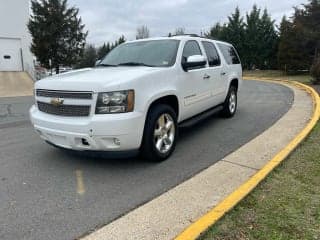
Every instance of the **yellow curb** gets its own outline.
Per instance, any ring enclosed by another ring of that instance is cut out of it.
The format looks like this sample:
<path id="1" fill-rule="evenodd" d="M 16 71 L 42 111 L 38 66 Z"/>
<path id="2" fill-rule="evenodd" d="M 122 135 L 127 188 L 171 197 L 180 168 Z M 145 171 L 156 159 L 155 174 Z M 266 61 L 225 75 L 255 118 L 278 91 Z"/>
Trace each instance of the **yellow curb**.
<path id="1" fill-rule="evenodd" d="M 279 152 L 260 170 L 246 182 L 237 189 L 223 200 L 216 206 L 206 214 L 192 224 L 176 237 L 175 240 L 192 240 L 196 239 L 211 226 L 215 224 L 218 220 L 234 207 L 244 198 L 263 180 L 267 177 L 270 172 L 278 166 L 281 162 L 285 160 L 288 155 L 308 136 L 317 123 L 320 117 L 320 98 L 317 92 L 312 88 L 304 84 L 294 81 L 270 78 L 246 78 L 246 80 L 250 80 L 271 81 L 278 83 L 286 84 L 290 84 L 295 86 L 306 91 L 312 96 L 314 105 L 314 112 L 312 118 L 303 130 L 283 149 Z"/>

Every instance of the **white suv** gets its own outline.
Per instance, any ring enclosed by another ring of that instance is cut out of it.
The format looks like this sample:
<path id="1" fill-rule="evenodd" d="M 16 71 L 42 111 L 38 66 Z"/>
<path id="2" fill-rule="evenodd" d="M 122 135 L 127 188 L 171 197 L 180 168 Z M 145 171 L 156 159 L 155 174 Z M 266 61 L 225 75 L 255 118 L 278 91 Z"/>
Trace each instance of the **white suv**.
<path id="1" fill-rule="evenodd" d="M 144 158 L 158 162 L 167 159 L 175 149 L 178 131 L 178 126 L 192 123 L 209 113 L 220 111 L 227 117 L 231 117 L 235 114 L 237 107 L 237 94 L 242 82 L 242 69 L 239 57 L 233 46 L 227 43 L 188 35 L 163 38 L 156 38 L 127 42 L 114 49 L 94 68 L 83 69 L 47 78 L 36 82 L 35 87 L 36 104 L 30 109 L 31 120 L 36 130 L 44 140 L 55 146 L 73 150 L 88 151 L 129 152 L 139 150 Z"/>

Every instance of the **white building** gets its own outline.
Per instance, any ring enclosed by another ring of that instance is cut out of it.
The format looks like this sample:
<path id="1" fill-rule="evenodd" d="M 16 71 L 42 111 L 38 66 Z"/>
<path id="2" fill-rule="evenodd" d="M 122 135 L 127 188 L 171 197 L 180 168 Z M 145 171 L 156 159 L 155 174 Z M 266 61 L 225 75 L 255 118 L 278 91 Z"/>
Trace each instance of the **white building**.
<path id="1" fill-rule="evenodd" d="M 30 11 L 30 0 L 0 0 L 0 71 L 27 71 L 33 78 L 34 74 L 34 58 L 31 52 L 30 53 L 31 37 L 27 28 L 27 24 L 29 19 Z"/>

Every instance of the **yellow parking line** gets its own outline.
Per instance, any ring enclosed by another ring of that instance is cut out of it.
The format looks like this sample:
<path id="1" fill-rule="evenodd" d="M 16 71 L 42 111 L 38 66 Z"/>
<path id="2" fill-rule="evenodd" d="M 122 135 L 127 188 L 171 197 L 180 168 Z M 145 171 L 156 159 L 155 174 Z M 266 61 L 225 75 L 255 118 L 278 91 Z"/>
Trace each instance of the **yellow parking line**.
<path id="1" fill-rule="evenodd" d="M 306 85 L 297 82 L 278 79 L 255 78 L 247 79 L 248 80 L 252 80 L 273 81 L 281 83 L 291 84 L 297 87 L 306 91 L 312 96 L 314 104 L 314 110 L 313 117 L 302 131 L 283 149 L 260 170 L 246 182 L 237 189 L 223 200 L 214 208 L 191 225 L 175 238 L 177 240 L 193 240 L 199 237 L 201 233 L 205 231 L 214 224 L 229 211 L 235 206 L 253 190 L 261 181 L 267 177 L 269 173 L 281 163 L 308 135 L 317 123 L 320 117 L 320 98 L 317 92 L 312 88 Z"/>
<path id="2" fill-rule="evenodd" d="M 83 195 L 85 193 L 85 189 L 83 179 L 83 174 L 81 170 L 76 170 L 75 174 L 76 172 L 77 186 L 77 192 L 79 195 Z"/>

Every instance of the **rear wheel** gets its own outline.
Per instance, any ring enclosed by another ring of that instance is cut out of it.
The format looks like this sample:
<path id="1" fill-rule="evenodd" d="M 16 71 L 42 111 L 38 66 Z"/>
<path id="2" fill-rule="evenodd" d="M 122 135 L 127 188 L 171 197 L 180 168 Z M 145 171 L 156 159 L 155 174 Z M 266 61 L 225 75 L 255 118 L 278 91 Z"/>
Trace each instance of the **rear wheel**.
<path id="1" fill-rule="evenodd" d="M 151 108 L 146 120 L 144 133 L 142 145 L 141 150 L 142 155 L 145 159 L 158 162 L 163 161 L 170 157 L 173 152 L 175 148 L 177 135 L 178 131 L 177 122 L 177 118 L 176 114 L 172 108 L 167 105 L 160 104 Z"/>
<path id="2" fill-rule="evenodd" d="M 237 88 L 234 86 L 230 86 L 228 94 L 225 101 L 223 105 L 222 115 L 225 117 L 230 118 L 234 116 L 237 110 Z"/>

